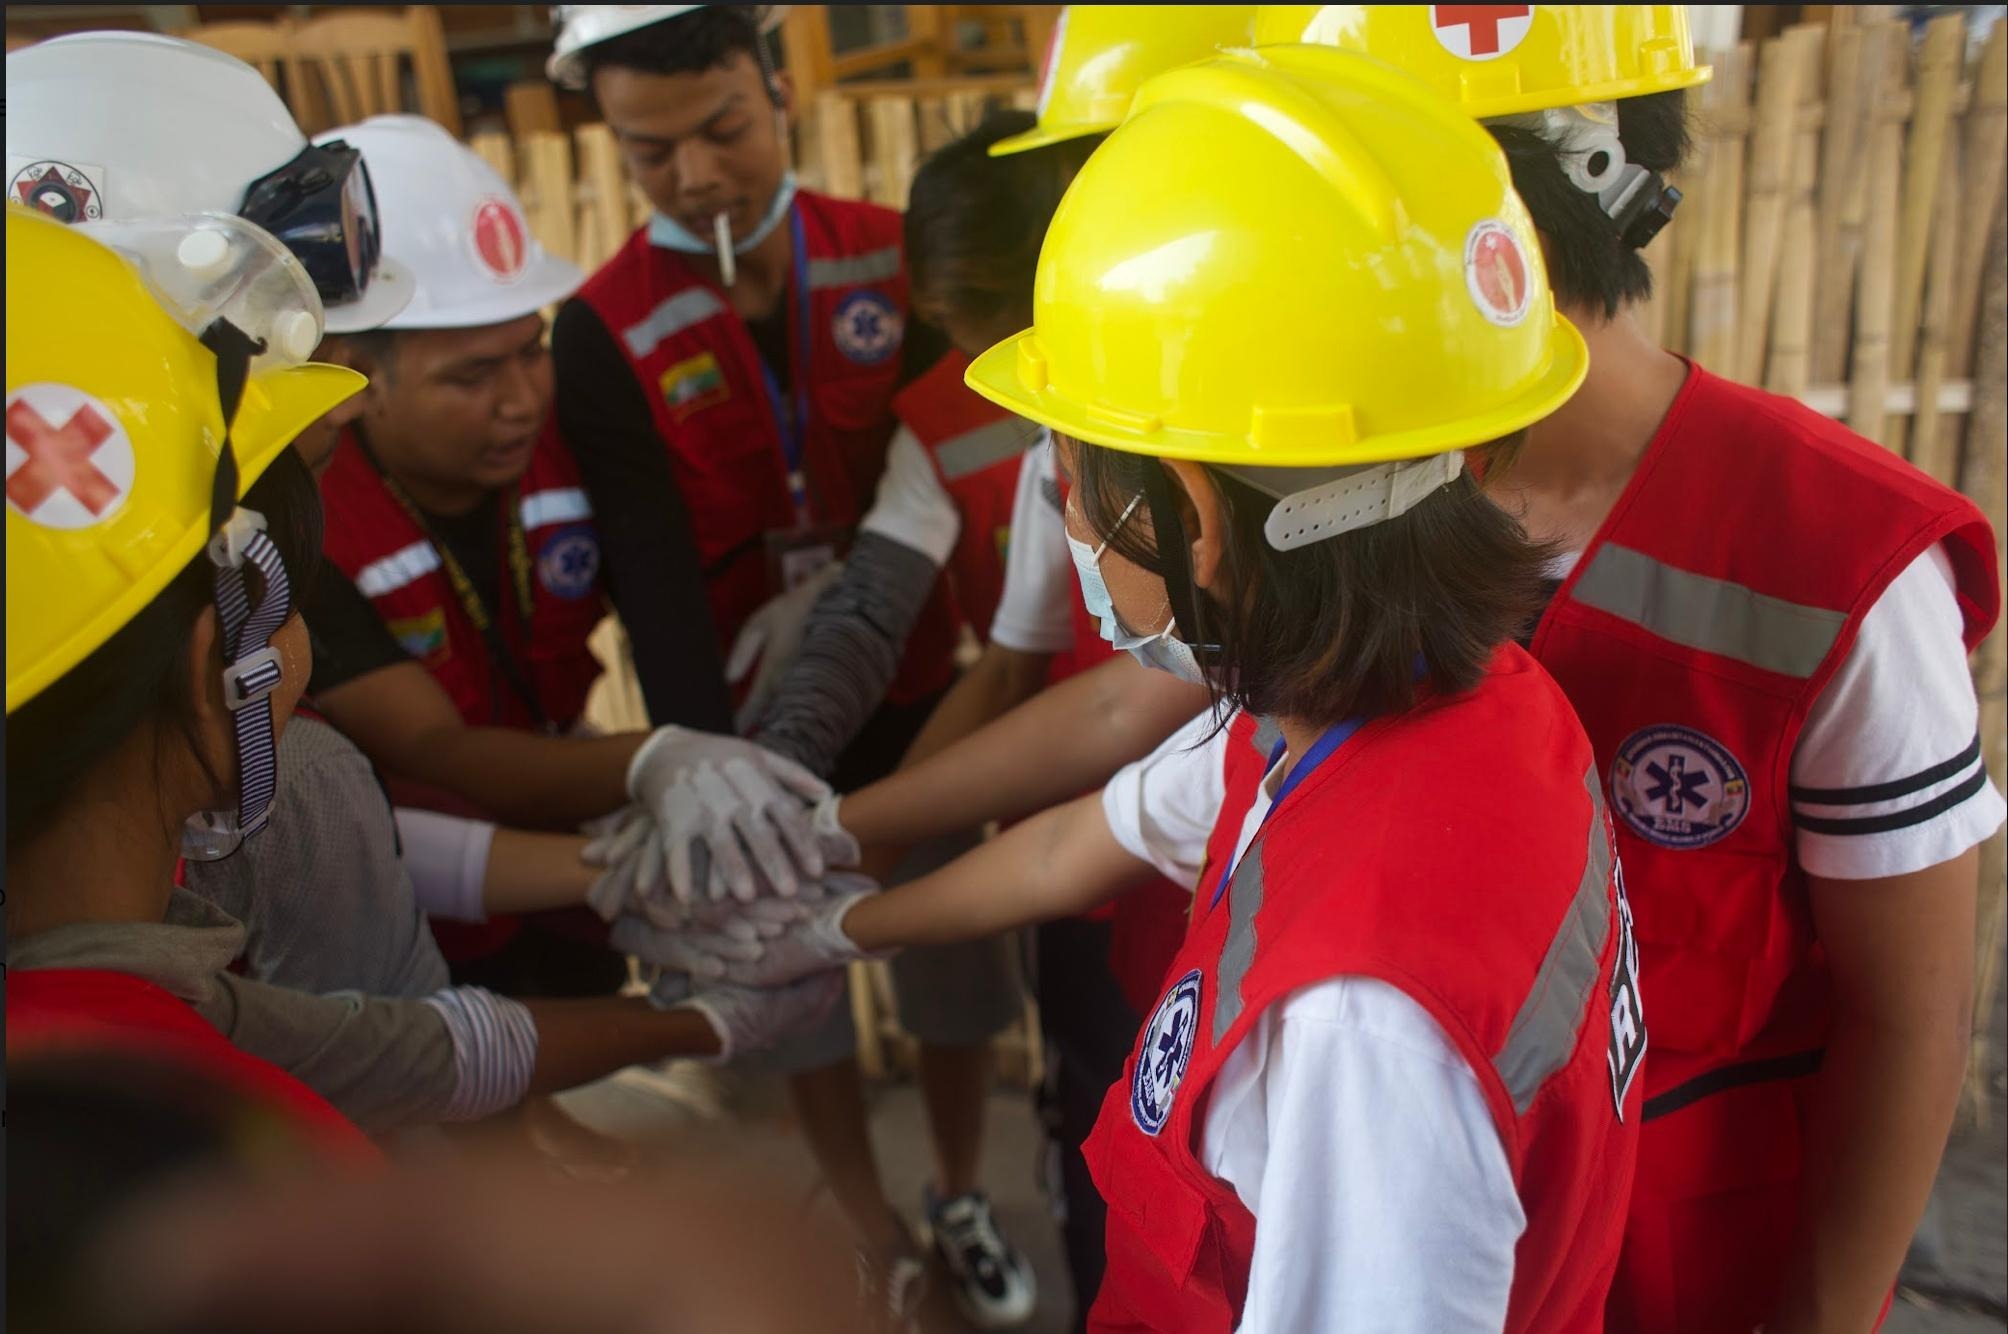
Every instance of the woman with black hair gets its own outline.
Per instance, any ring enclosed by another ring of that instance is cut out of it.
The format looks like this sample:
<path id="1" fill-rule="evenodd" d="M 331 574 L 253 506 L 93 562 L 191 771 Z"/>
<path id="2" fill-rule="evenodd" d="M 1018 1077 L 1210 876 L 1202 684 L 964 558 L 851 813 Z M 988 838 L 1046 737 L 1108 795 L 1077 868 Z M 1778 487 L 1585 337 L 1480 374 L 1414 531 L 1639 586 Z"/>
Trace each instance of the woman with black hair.
<path id="1" fill-rule="evenodd" d="M 1195 887 L 1192 928 L 1087 1150 L 1109 1208 L 1108 1269 L 1089 1326 L 1108 1330 L 1600 1330 L 1631 1184 L 1645 1024 L 1632 983 L 1629 923 L 1590 747 L 1556 685 L 1511 641 L 1537 596 L 1542 551 L 1466 475 L 1465 450 L 1494 467 L 1581 383 L 1585 349 L 1550 299 L 1533 233 L 1495 145 L 1465 116 L 1386 65 L 1327 50 L 1229 54 L 1146 82 L 1125 122 L 1083 168 L 1057 213 L 1040 259 L 1032 327 L 977 359 L 970 384 L 1051 428 L 1075 485 L 1066 523 L 1086 603 L 1119 648 L 1212 692 L 1229 716 L 1200 720 L 1095 795 L 1031 818 L 945 870 L 881 895 L 846 895 L 733 975 L 762 982 L 911 942 L 952 939 L 1079 911 L 1162 869 Z"/>

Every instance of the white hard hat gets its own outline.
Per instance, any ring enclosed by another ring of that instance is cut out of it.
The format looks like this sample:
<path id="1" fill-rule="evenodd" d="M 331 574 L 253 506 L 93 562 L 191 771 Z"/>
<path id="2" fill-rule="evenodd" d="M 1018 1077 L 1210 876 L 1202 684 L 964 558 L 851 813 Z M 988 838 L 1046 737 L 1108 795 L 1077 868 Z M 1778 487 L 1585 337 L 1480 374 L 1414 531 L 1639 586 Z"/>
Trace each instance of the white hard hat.
<path id="1" fill-rule="evenodd" d="M 549 254 L 531 233 L 518 199 L 489 164 L 432 120 L 412 115 L 384 115 L 325 133 L 319 140 L 340 139 L 361 150 L 370 164 L 384 219 L 383 246 L 413 274 L 415 292 L 408 306 L 381 326 L 388 329 L 466 328 L 502 323 L 537 311 L 571 295 L 585 278 L 578 266 Z"/>
<path id="2" fill-rule="evenodd" d="M 707 7 L 702 5 L 559 5 L 556 12 L 561 28 L 547 66 L 547 77 L 562 86 L 580 90 L 586 87 L 586 68 L 582 53 L 584 49 L 641 28 Z M 790 6 L 780 5 L 734 6 L 747 10 L 763 34 L 775 30 Z"/>
<path id="3" fill-rule="evenodd" d="M 155 34 L 97 31 L 43 41 L 6 54 L 8 201 L 33 205 L 65 221 L 149 219 L 200 213 L 243 213 L 249 187 L 292 163 L 309 145 L 284 104 L 255 68 L 232 56 L 199 44 Z M 353 332 L 381 325 L 410 299 L 410 274 L 380 259 L 358 298 L 326 306 L 328 332 Z"/>

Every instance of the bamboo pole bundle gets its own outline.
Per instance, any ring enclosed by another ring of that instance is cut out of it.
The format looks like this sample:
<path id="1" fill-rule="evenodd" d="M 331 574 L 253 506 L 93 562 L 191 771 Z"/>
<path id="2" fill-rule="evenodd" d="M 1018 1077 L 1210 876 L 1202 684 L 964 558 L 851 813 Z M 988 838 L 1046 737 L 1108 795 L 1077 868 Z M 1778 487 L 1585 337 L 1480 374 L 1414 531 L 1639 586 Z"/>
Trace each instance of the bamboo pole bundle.
<path id="1" fill-rule="evenodd" d="M 514 141 L 505 133 L 498 131 L 485 131 L 470 137 L 469 146 L 502 177 L 503 181 L 513 189 L 518 173 Z"/>
<path id="2" fill-rule="evenodd" d="M 2002 440 L 2008 437 L 2008 216 L 1997 206 L 1991 219 L 1977 341 L 1974 404 L 1968 420 L 1960 488 L 1981 507 L 1995 528 L 1997 572 L 2001 569 L 2004 537 L 2004 489 L 2008 489 L 2008 460 L 2003 459 Z M 1987 1110 L 1987 1022 L 2001 978 L 1997 970 L 1998 951 L 2008 913 L 2008 853 L 2004 853 L 2004 835 L 1998 832 L 1982 846 L 1977 939 L 1974 1044 L 1968 1066 L 1967 1105 L 1970 1114 L 1983 1120 Z M 2008 714 L 2004 714 L 2004 697 L 2008 697 L 2008 639 L 1999 625 L 1974 658 L 1975 682 L 1980 701 L 1980 731 L 1989 772 L 2000 776 L 2008 756 Z"/>
<path id="3" fill-rule="evenodd" d="M 1691 291 L 1689 352 L 1699 363 L 1725 374 L 1735 368 L 1737 280 L 1745 132 L 1748 118 L 1748 83 L 1752 49 L 1747 42 L 1714 60 L 1715 77 L 1703 87 L 1700 126 L 1707 143 L 1706 179 L 1701 190 L 1704 205 L 1696 248 L 1693 286 Z"/>
<path id="4" fill-rule="evenodd" d="M 1691 296 L 1698 221 L 1702 211 L 1698 204 L 1690 204 L 1687 196 L 1701 178 L 1691 155 L 1689 167 L 1677 173 L 1676 182 L 1684 196 L 1675 220 L 1661 235 L 1668 242 L 1653 261 L 1656 302 L 1661 312 L 1659 336 L 1664 346 L 1675 352 L 1687 352 Z"/>
<path id="5" fill-rule="evenodd" d="M 1765 42 L 1761 49 L 1747 163 L 1735 358 L 1728 373 L 1748 383 L 1762 381 L 1766 335 L 1778 279 L 1778 258 L 1792 168 L 1792 152 L 1799 138 L 1796 125 L 1801 86 L 1821 50 L 1821 28 L 1801 25 Z"/>
<path id="6" fill-rule="evenodd" d="M 1953 13 L 1931 20 L 1919 51 L 1912 85 L 1915 97 L 1905 158 L 1899 219 L 1891 321 L 1890 371 L 1896 381 L 1908 380 L 1915 369 L 1919 318 L 1930 241 L 1939 228 L 1935 213 L 1954 96 L 1958 86 L 1965 46 L 1964 15 Z M 1903 452 L 1907 423 L 1896 417 L 1886 422 L 1881 437 L 1896 452 Z"/>
<path id="7" fill-rule="evenodd" d="M 533 233 L 548 252 L 569 259 L 578 255 L 573 196 L 573 159 L 570 139 L 560 132 L 536 132 L 524 138 L 524 177 L 518 189 Z"/>
<path id="8" fill-rule="evenodd" d="M 1914 418 L 1909 432 L 1911 462 L 1937 480 L 1952 486 L 1959 470 L 1956 442 L 1942 427 L 1939 397 L 1945 381 L 1953 275 L 1957 258 L 1958 222 L 1962 206 L 1978 202 L 1962 197 L 1961 163 L 1956 143 L 1948 139 L 1941 149 L 1943 160 L 1938 186 L 1938 204 L 1928 242 L 1928 263 L 1922 318 L 1916 353 Z"/>
<path id="9" fill-rule="evenodd" d="M 855 101 L 834 91 L 825 91 L 818 96 L 805 140 L 805 156 L 815 172 L 819 188 L 830 195 L 850 199 L 862 198 L 864 191 L 863 164 Z"/>
<path id="10" fill-rule="evenodd" d="M 873 150 L 868 176 L 868 198 L 887 207 L 903 210 L 919 155 L 913 101 L 905 97 L 873 98 L 867 110 Z"/>
<path id="11" fill-rule="evenodd" d="M 1882 440 L 1889 365 L 1889 331 L 1894 279 L 1897 208 L 1904 126 L 1888 109 L 1901 98 L 1908 53 L 1899 25 L 1883 25 L 1897 30 L 1886 42 L 1877 99 L 1878 109 L 1870 134 L 1868 200 L 1862 240 L 1863 255 L 1856 302 L 1848 422 L 1851 429 L 1871 439 Z"/>
<path id="12" fill-rule="evenodd" d="M 2004 178 L 2008 178 L 2008 24 L 1996 24 L 1973 67 L 1960 173 L 1966 203 L 1960 211 L 1957 253 L 1953 268 L 1951 306 L 1948 317 L 1946 369 L 1950 379 L 1959 380 L 1972 376 L 1976 318 L 1993 215 L 2002 205 Z M 1941 450 L 1957 455 L 1963 419 L 1949 414 L 1943 422 Z"/>
<path id="13" fill-rule="evenodd" d="M 1790 182 L 1778 260 L 1777 288 L 1763 383 L 1774 392 L 1795 395 L 1802 393 L 1810 382 L 1811 341 L 1814 313 L 1813 287 L 1816 259 L 1816 200 L 1821 153 L 1816 117 L 1819 107 L 1821 62 L 1809 59 L 1800 79 L 1798 103 L 1795 110 Z"/>
<path id="14" fill-rule="evenodd" d="M 1856 25 L 1838 29 L 1829 37 L 1816 244 L 1822 281 L 1815 292 L 1811 377 L 1818 384 L 1839 384 L 1846 373 L 1849 321 L 1860 260 L 1861 231 L 1866 209 L 1867 138 L 1884 48 L 1891 35 L 1887 24 L 1866 28 Z"/>
<path id="15" fill-rule="evenodd" d="M 580 174 L 578 231 L 580 249 L 577 262 L 591 272 L 617 251 L 632 230 L 627 179 L 613 135 L 607 126 L 598 123 L 582 126 L 574 133 Z"/>

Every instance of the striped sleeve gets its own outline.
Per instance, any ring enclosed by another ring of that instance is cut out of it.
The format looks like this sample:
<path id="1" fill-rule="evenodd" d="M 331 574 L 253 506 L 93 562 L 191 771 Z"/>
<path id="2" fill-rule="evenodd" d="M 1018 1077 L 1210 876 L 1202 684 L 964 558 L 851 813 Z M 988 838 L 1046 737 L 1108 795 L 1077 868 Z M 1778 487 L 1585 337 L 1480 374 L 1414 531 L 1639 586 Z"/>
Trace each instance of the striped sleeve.
<path id="1" fill-rule="evenodd" d="M 1898 576 L 1868 613 L 1846 659 L 1811 711 L 1793 758 L 1790 796 L 1800 862 L 1814 875 L 1836 879 L 1867 879 L 1912 873 L 1955 858 L 2000 828 L 2006 807 L 1985 769 L 1978 731 L 1978 705 L 1968 668 L 1952 567 L 1942 548 L 1933 547 Z"/>
<path id="2" fill-rule="evenodd" d="M 423 1001 L 441 1015 L 453 1045 L 458 1086 L 441 1119 L 452 1121 L 480 1120 L 517 1105 L 528 1093 L 537 1053 L 538 1035 L 534 1020 L 523 1004 L 474 986 L 443 989 Z"/>

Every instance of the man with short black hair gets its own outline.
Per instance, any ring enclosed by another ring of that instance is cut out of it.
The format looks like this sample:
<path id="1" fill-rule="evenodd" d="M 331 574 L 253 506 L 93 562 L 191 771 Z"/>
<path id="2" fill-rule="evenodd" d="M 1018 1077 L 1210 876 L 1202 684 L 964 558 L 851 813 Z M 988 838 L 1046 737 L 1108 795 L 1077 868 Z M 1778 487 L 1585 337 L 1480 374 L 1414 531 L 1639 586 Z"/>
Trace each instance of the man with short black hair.
<path id="1" fill-rule="evenodd" d="M 632 642 L 637 671 L 652 717 L 729 734 L 734 724 L 722 659 L 756 611 L 844 559 L 849 605 L 827 632 L 892 683 L 856 739 L 808 709 L 795 729 L 762 731 L 767 746 L 849 785 L 890 771 L 951 679 L 958 623 L 940 582 L 939 536 L 885 511 L 859 523 L 895 467 L 893 394 L 940 357 L 946 343 L 911 326 L 898 213 L 797 189 L 786 159 L 790 89 L 761 42 L 762 6 L 569 7 L 549 72 L 561 83 L 590 90 L 655 215 L 559 311 L 553 334 L 559 424 L 574 446 L 604 541 L 609 585 Z M 1021 1010 L 1005 940 L 944 951 L 917 951 L 898 963 L 902 1016 L 919 1039 L 937 1152 L 934 1204 L 989 1208 L 974 1182 L 991 1039 Z M 867 1249 L 878 1302 L 903 1323 L 920 1302 L 921 1267 L 878 1182 L 865 1122 L 847 1009 L 827 1031 L 788 1053 L 812 1146 Z M 1030 1316 L 1031 1269 L 991 1223 L 982 1229 L 980 1266 L 1015 1280 L 1003 1324 Z M 666 615 L 660 597 L 670 588 L 679 607 L 694 580 L 708 599 L 708 616 Z M 916 444 L 907 463 L 931 467 Z"/>

